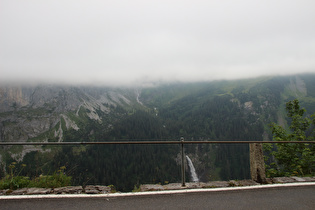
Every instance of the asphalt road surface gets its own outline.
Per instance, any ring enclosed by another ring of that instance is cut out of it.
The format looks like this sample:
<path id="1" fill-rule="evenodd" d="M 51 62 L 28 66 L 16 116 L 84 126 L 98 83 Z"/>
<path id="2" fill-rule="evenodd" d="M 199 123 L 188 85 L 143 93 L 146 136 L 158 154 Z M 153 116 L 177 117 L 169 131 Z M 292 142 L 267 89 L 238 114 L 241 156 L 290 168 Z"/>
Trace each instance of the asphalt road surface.
<path id="1" fill-rule="evenodd" d="M 62 195 L 48 196 L 2 196 L 0 199 L 0 210 L 8 209 L 12 210 L 17 209 L 39 209 L 43 210 L 58 209 L 82 209 L 86 210 L 91 209 L 178 209 L 253 209 L 287 209 L 302 210 L 315 209 L 315 183 L 306 183 L 302 185 L 276 185 L 272 187 L 254 187 L 214 189 L 194 190 L 170 191 L 142 193 L 128 193 L 90 196 L 88 195 L 67 195 L 63 197 Z"/>

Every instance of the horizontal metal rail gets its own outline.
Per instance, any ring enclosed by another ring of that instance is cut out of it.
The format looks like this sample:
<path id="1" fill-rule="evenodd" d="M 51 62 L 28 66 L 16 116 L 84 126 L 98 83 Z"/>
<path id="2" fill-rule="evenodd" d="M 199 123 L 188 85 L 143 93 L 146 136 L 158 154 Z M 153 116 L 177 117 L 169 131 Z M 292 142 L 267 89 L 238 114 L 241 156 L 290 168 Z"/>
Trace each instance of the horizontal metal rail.
<path id="1" fill-rule="evenodd" d="M 95 142 L 43 142 L 0 142 L 0 146 L 19 145 L 97 145 L 118 144 L 240 144 L 261 143 L 272 143 L 270 144 L 279 143 L 297 143 L 310 144 L 314 144 L 315 142 L 315 141 L 172 141 L 174 140 L 168 141 L 159 141 L 161 140 L 155 141 L 149 141 L 145 140 L 145 141 L 136 140 L 132 141 L 128 140 L 129 141 L 105 141 L 99 142 L 101 141 Z"/>

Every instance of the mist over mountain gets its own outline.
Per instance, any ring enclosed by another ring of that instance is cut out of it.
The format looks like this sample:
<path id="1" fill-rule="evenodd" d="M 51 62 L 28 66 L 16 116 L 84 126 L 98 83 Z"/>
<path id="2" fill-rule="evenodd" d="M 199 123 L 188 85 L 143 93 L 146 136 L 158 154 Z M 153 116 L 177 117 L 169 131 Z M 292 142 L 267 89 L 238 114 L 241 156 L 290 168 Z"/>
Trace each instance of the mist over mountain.
<path id="1" fill-rule="evenodd" d="M 43 2 L 2 0 L 0 18 L 1 37 L 0 42 L 0 83 L 17 81 L 26 82 L 57 82 L 65 84 L 109 84 L 118 87 L 122 85 L 136 85 L 144 81 L 174 81 L 191 82 L 227 79 L 252 78 L 265 75 L 284 75 L 310 72 L 315 73 L 315 24 L 314 1 L 284 0 L 253 1 L 249 0 L 224 2 L 220 0 L 196 0 L 192 2 L 163 1 L 155 2 L 139 0 L 129 1 L 103 1 L 67 0 L 67 2 L 51 0 Z"/>
<path id="2" fill-rule="evenodd" d="M 47 85 L 6 85 L 0 87 L 0 142 L 18 142 L 35 141 L 42 142 L 144 140 L 179 140 L 181 136 L 188 140 L 270 140 L 272 136 L 268 124 L 273 121 L 287 127 L 287 121 L 284 108 L 285 102 L 298 98 L 309 114 L 315 113 L 315 74 L 300 74 L 288 76 L 273 76 L 239 80 L 185 83 L 181 82 L 156 85 L 149 87 L 124 88 L 93 86 Z M 108 145 L 104 146 L 2 146 L 0 154 L 1 166 L 0 176 L 3 176 L 8 170 L 7 166 L 14 161 L 27 164 L 25 172 L 30 176 L 46 173 L 65 165 L 75 184 L 114 184 L 120 190 L 129 190 L 140 183 L 158 183 L 175 182 L 180 180 L 179 145 Z M 185 150 L 194 164 L 200 181 L 236 179 L 249 178 L 249 162 L 248 145 L 201 145 L 185 145 Z"/>

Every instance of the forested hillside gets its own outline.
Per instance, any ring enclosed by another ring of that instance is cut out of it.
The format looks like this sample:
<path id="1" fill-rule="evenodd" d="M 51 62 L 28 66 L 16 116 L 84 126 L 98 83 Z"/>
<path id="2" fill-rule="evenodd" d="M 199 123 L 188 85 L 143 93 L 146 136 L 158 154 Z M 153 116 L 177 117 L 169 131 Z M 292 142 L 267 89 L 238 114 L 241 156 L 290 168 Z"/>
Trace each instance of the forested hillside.
<path id="1" fill-rule="evenodd" d="M 287 126 L 284 107 L 286 101 L 298 98 L 309 114 L 315 113 L 315 74 L 280 77 L 267 77 L 243 80 L 166 84 L 148 88 L 132 88 L 124 89 L 85 87 L 57 88 L 53 87 L 21 88 L 15 93 L 12 88 L 0 88 L 1 98 L 0 123 L 1 141 L 108 141 L 131 140 L 179 140 L 181 136 L 188 140 L 267 140 L 271 138 L 269 123 L 274 122 Z M 163 183 L 180 181 L 180 145 L 95 145 L 93 146 L 47 146 L 43 147 L 17 146 L 2 146 L 1 151 L 2 166 L 0 175 L 3 176 L 8 170 L 7 165 L 14 161 L 28 166 L 21 172 L 31 176 L 49 173 L 61 166 L 67 166 L 67 173 L 73 177 L 73 184 L 94 184 L 115 185 L 118 190 L 127 191 L 142 183 Z M 185 145 L 185 152 L 192 160 L 201 181 L 249 178 L 249 156 L 248 145 L 226 144 L 211 145 L 201 144 L 199 145 Z"/>

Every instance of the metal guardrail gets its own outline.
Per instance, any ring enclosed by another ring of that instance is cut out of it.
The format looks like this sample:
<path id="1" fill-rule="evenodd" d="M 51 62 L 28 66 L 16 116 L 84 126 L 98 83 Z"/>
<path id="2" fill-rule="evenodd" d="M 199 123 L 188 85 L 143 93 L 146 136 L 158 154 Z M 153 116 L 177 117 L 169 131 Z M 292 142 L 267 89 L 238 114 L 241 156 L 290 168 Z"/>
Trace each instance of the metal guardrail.
<path id="1" fill-rule="evenodd" d="M 84 142 L 86 141 L 78 142 L 0 142 L 0 146 L 19 145 L 92 145 L 119 144 L 241 144 L 260 143 L 295 143 L 314 144 L 315 142 L 315 141 L 229 141 L 191 141 L 159 140 L 154 141 L 152 140 L 129 140 L 127 141 L 104 141 Z"/>
<path id="2" fill-rule="evenodd" d="M 118 144 L 122 145 L 131 144 L 180 144 L 181 146 L 181 162 L 182 184 L 183 188 L 185 185 L 185 166 L 184 162 L 185 158 L 184 149 L 184 144 L 241 144 L 264 143 L 296 143 L 311 144 L 315 144 L 315 141 L 230 141 L 184 141 L 184 137 L 180 137 L 180 141 L 170 140 L 155 140 L 157 141 L 149 140 L 132 140 L 120 141 L 122 140 L 114 141 L 104 141 L 84 142 L 86 141 L 78 142 L 0 142 L 0 146 L 26 145 L 74 145 L 72 146 L 81 145 L 101 145 Z"/>

